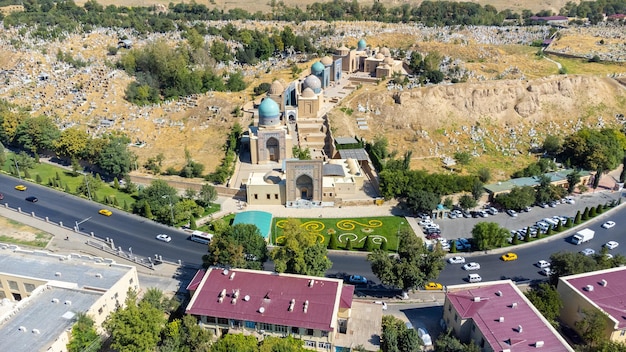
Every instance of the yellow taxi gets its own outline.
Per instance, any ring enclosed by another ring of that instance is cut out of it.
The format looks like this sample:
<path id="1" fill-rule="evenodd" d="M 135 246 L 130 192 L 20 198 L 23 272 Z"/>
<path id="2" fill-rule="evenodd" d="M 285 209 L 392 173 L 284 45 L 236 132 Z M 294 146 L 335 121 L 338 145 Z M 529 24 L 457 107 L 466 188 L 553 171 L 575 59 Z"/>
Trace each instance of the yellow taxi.
<path id="1" fill-rule="evenodd" d="M 112 215 L 112 211 L 111 211 L 107 209 L 101 209 L 100 211 L 99 209 L 99 214 L 106 216 L 110 216 Z"/>
<path id="2" fill-rule="evenodd" d="M 20 185 L 15 186 L 15 189 L 20 191 L 24 191 L 28 189 L 27 188 L 25 185 L 20 184 Z"/>
<path id="3" fill-rule="evenodd" d="M 509 252 L 502 255 L 501 258 L 504 261 L 513 261 L 518 259 L 518 258 L 517 254 L 510 252 Z"/>
<path id="4" fill-rule="evenodd" d="M 443 290 L 443 288 L 442 284 L 434 282 L 429 282 L 425 285 L 425 289 L 428 290 Z"/>

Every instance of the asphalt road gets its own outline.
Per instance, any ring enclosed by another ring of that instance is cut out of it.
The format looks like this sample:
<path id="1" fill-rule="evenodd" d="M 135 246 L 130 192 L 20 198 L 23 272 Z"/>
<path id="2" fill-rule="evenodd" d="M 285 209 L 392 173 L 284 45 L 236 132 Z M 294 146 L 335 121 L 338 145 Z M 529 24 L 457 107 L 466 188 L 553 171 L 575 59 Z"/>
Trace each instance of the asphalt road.
<path id="1" fill-rule="evenodd" d="M 109 238 L 127 254 L 131 248 L 133 255 L 154 258 L 157 254 L 165 260 L 176 262 L 180 260 L 185 263 L 197 265 L 202 263 L 201 256 L 206 253 L 206 245 L 190 241 L 186 233 L 128 213 L 45 187 L 33 183 L 23 182 L 5 175 L 0 175 L 0 193 L 4 194 L 3 204 L 8 203 L 11 208 L 20 208 L 24 212 L 29 213 L 34 212 L 37 217 L 43 218 L 47 217 L 51 222 L 63 222 L 64 226 L 73 228 L 77 222 L 81 222 L 80 231 L 84 233 L 94 233 L 96 237 L 103 239 Z M 156 240 L 155 236 L 160 233 L 171 235 L 172 241 L 168 243 Z M 109 217 L 101 215 L 97 212 L 104 207 L 113 211 L 113 215 Z M 26 191 L 18 191 L 14 187 L 21 183 L 28 187 Z M 39 202 L 33 203 L 24 200 L 29 196 L 34 196 L 38 198 Z"/>

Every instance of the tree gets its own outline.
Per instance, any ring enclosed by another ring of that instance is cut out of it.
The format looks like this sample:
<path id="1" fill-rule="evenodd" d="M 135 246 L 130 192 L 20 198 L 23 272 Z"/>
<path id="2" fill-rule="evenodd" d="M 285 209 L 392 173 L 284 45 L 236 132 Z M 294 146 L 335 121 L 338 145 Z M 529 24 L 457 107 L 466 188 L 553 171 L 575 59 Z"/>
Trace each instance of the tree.
<path id="1" fill-rule="evenodd" d="M 336 233 L 332 233 L 329 241 L 328 248 L 329 249 L 334 250 L 338 249 L 339 245 L 339 242 Z"/>
<path id="2" fill-rule="evenodd" d="M 575 170 L 570 173 L 567 176 L 568 185 L 568 189 L 567 190 L 569 194 L 573 193 L 576 187 L 580 182 L 581 178 L 580 172 L 577 170 Z"/>
<path id="3" fill-rule="evenodd" d="M 597 270 L 597 262 L 591 257 L 575 252 L 558 252 L 551 255 L 550 259 L 551 263 L 552 274 L 550 276 L 550 282 L 555 286 L 559 277 L 582 273 Z"/>
<path id="4" fill-rule="evenodd" d="M 556 155 L 560 152 L 562 148 L 562 144 L 561 140 L 559 136 L 549 134 L 546 137 L 543 144 L 543 151 L 549 154 Z"/>
<path id="5" fill-rule="evenodd" d="M 477 202 L 472 196 L 465 194 L 459 198 L 459 203 L 458 203 L 461 208 L 465 210 L 476 207 L 477 203 Z"/>
<path id="6" fill-rule="evenodd" d="M 436 207 L 441 201 L 441 197 L 436 194 L 432 192 L 420 190 L 417 190 L 410 193 L 407 197 L 406 202 L 408 209 L 414 212 L 429 212 L 436 208 Z"/>
<path id="7" fill-rule="evenodd" d="M 197 319 L 190 315 L 186 315 L 181 319 L 176 319 L 166 325 L 163 331 L 163 338 L 162 343 L 158 351 L 161 352 L 169 351 L 176 352 L 205 352 L 210 351 L 211 341 L 211 333 L 207 330 L 198 325 Z"/>
<path id="8" fill-rule="evenodd" d="M 368 259 L 371 263 L 373 273 L 380 279 L 383 284 L 397 287 L 405 293 L 417 287 L 423 286 L 426 281 L 437 278 L 445 263 L 441 260 L 445 254 L 441 250 L 429 251 L 424 244 L 421 239 L 404 229 L 400 231 L 398 252 L 397 255 L 390 255 L 386 252 L 380 250 L 376 250 L 368 255 Z"/>
<path id="9" fill-rule="evenodd" d="M 216 265 L 239 268 L 261 270 L 264 262 L 267 260 L 268 254 L 266 244 L 257 226 L 252 224 L 238 224 L 228 228 L 225 232 L 215 235 L 209 246 L 209 253 L 203 257 L 204 266 Z"/>
<path id="10" fill-rule="evenodd" d="M 131 171 L 131 161 L 134 157 L 128 148 L 128 144 L 130 141 L 127 137 L 110 135 L 107 139 L 107 142 L 98 155 L 96 161 L 97 166 L 109 177 L 115 177 L 122 178 Z"/>
<path id="11" fill-rule="evenodd" d="M 619 180 L 619 182 L 624 183 L 626 180 L 626 156 L 622 162 L 622 169 L 620 173 Z M 2 161 L 0 158 L 0 162 Z"/>
<path id="12" fill-rule="evenodd" d="M 303 341 L 292 336 L 282 337 L 278 337 L 268 336 L 262 341 L 259 348 L 259 352 L 305 352 L 310 351 L 303 346 Z"/>
<path id="13" fill-rule="evenodd" d="M 202 206 L 206 208 L 210 206 L 218 197 L 217 191 L 214 186 L 205 183 L 202 186 L 197 196 L 198 197 L 196 201 Z"/>
<path id="14" fill-rule="evenodd" d="M 464 344 L 452 334 L 452 330 L 448 328 L 448 331 L 439 335 L 437 339 L 434 343 L 434 347 L 436 352 L 480 352 L 481 349 L 472 340 L 468 344 Z"/>
<path id="15" fill-rule="evenodd" d="M 473 196 L 475 200 L 479 200 L 482 196 L 484 192 L 484 183 L 477 179 L 473 182 L 471 190 L 472 196 Z"/>
<path id="16" fill-rule="evenodd" d="M 363 248 L 364 250 L 368 252 L 372 252 L 373 251 L 375 246 L 373 242 L 373 240 L 370 236 L 366 236 L 365 242 Z"/>
<path id="17" fill-rule="evenodd" d="M 575 216 L 574 223 L 575 224 L 580 224 L 582 221 L 582 216 L 580 210 L 578 210 Z"/>
<path id="18" fill-rule="evenodd" d="M 311 160 L 311 152 L 309 148 L 301 148 L 298 146 L 294 146 L 292 149 L 292 153 L 294 158 L 298 158 L 300 160 Z"/>
<path id="19" fill-rule="evenodd" d="M 352 240 L 351 238 L 348 238 L 346 242 L 346 244 L 345 248 L 347 251 L 351 251 L 353 249 L 353 245 Z"/>
<path id="20" fill-rule="evenodd" d="M 46 150 L 54 150 L 54 141 L 58 139 L 60 135 L 60 131 L 50 117 L 43 115 L 35 117 L 28 117 L 19 124 L 16 130 L 15 139 L 23 148 L 32 152 L 33 153 L 39 153 Z"/>
<path id="21" fill-rule="evenodd" d="M 165 319 L 162 311 L 145 301 L 136 304 L 136 292 L 130 291 L 125 302 L 125 307 L 119 308 L 109 316 L 103 325 L 108 334 L 111 336 L 111 348 L 131 352 L 142 352 L 155 349 L 159 340 L 160 332 L 165 322 Z"/>
<path id="22" fill-rule="evenodd" d="M 454 158 L 459 164 L 464 165 L 466 165 L 470 163 L 472 157 L 470 153 L 466 152 L 457 152 L 454 154 Z"/>
<path id="23" fill-rule="evenodd" d="M 70 340 L 67 346 L 69 352 L 98 351 L 102 345 L 100 337 L 96 331 L 93 319 L 82 312 L 76 314 L 77 319 L 75 323 L 72 327 L 72 331 Z"/>
<path id="24" fill-rule="evenodd" d="M 234 334 L 226 334 L 211 346 L 211 352 L 230 352 L 234 351 L 241 352 L 257 352 L 258 350 L 256 337 L 249 335 L 245 335 L 236 333 Z"/>
<path id="25" fill-rule="evenodd" d="M 484 167 L 478 170 L 478 176 L 479 180 L 483 183 L 487 183 L 491 178 L 491 172 L 488 168 Z"/>
<path id="26" fill-rule="evenodd" d="M 417 331 L 414 329 L 405 328 L 400 334 L 398 338 L 398 346 L 401 351 L 417 351 L 421 350 L 421 346 L 423 343 L 418 335 Z"/>
<path id="27" fill-rule="evenodd" d="M 560 309 L 563 307 L 563 303 L 558 292 L 555 287 L 547 283 L 541 283 L 538 285 L 530 287 L 532 288 L 524 293 L 530 301 L 542 314 L 546 319 L 554 325 L 556 325 L 560 313 Z"/>
<path id="28" fill-rule="evenodd" d="M 226 83 L 226 89 L 229 91 L 234 92 L 238 92 L 243 90 L 246 89 L 247 84 L 245 82 L 243 78 L 243 74 L 239 71 L 238 71 L 234 73 L 231 73 Z"/>
<path id="29" fill-rule="evenodd" d="M 137 197 L 137 201 L 134 205 L 133 212 L 139 214 L 145 209 L 145 205 L 149 204 L 152 213 L 156 221 L 167 224 L 171 224 L 172 220 L 170 205 L 170 201 L 172 205 L 177 203 L 179 199 L 177 195 L 177 190 L 169 185 L 166 181 L 158 179 L 152 181 L 151 185 L 141 190 Z"/>
<path id="30" fill-rule="evenodd" d="M 499 224 L 492 222 L 480 222 L 475 225 L 472 231 L 473 240 L 478 250 L 484 250 L 496 248 L 499 248 L 505 245 L 510 234 L 508 230 L 499 226 Z"/>
<path id="31" fill-rule="evenodd" d="M 606 314 L 597 309 L 587 310 L 583 309 L 582 312 L 583 318 L 575 322 L 575 326 L 583 339 L 591 346 L 595 346 L 605 339 L 605 334 L 604 332 L 607 326 L 607 318 Z"/>
<path id="32" fill-rule="evenodd" d="M 399 343 L 398 339 L 402 333 L 406 328 L 405 324 L 400 320 L 390 315 L 384 315 L 382 321 L 382 327 L 381 350 L 388 352 L 400 352 Z"/>
<path id="33" fill-rule="evenodd" d="M 535 189 L 530 186 L 517 187 L 516 185 L 509 193 L 503 193 L 496 195 L 495 202 L 501 205 L 503 208 L 508 209 L 520 210 L 525 208 L 531 205 L 535 202 Z"/>
<path id="34" fill-rule="evenodd" d="M 323 243 L 317 241 L 317 233 L 311 232 L 300 226 L 300 222 L 294 219 L 288 219 L 283 228 L 283 232 L 284 240 L 281 246 L 275 249 L 270 253 L 275 265 L 276 272 L 283 272 L 306 275 L 317 276 L 324 276 L 325 272 L 332 266 L 332 262 L 327 258 L 327 250 Z"/>
<path id="35" fill-rule="evenodd" d="M 626 145 L 626 136 L 617 129 L 606 128 L 599 130 L 584 128 L 565 138 L 563 145 L 563 151 L 559 156 L 564 160 L 570 160 L 573 166 L 580 167 L 587 170 L 614 170 L 621 162 L 624 158 L 624 148 Z"/>
<path id="36" fill-rule="evenodd" d="M 77 127 L 71 127 L 63 130 L 60 134 L 58 139 L 53 142 L 54 149 L 59 156 L 71 159 L 81 159 L 87 148 L 89 139 L 89 135 L 83 130 Z"/>

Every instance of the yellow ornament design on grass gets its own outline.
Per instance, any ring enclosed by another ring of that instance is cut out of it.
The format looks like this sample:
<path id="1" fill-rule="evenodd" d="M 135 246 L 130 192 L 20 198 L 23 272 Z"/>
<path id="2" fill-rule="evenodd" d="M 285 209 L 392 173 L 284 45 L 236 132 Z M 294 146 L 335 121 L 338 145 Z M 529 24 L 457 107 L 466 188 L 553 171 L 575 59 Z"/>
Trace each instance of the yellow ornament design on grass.
<path id="1" fill-rule="evenodd" d="M 362 223 L 354 220 L 349 219 L 345 219 L 340 221 L 339 220 L 336 224 L 336 225 L 339 229 L 347 231 L 353 230 L 355 229 L 357 224 L 358 225 L 364 227 L 373 228 L 380 227 L 384 224 L 381 220 L 375 219 L 370 220 L 366 223 Z"/>

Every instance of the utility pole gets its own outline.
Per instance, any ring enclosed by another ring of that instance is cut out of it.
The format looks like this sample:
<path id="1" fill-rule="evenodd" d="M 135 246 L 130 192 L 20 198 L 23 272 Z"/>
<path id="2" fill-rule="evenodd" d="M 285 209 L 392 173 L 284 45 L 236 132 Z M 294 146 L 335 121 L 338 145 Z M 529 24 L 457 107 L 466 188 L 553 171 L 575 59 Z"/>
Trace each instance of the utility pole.
<path id="1" fill-rule="evenodd" d="M 172 227 L 174 224 L 174 218 L 173 207 L 171 197 L 169 194 L 165 194 L 167 195 L 163 195 L 162 198 L 165 199 L 167 197 L 169 201 L 169 204 L 171 216 Z"/>

